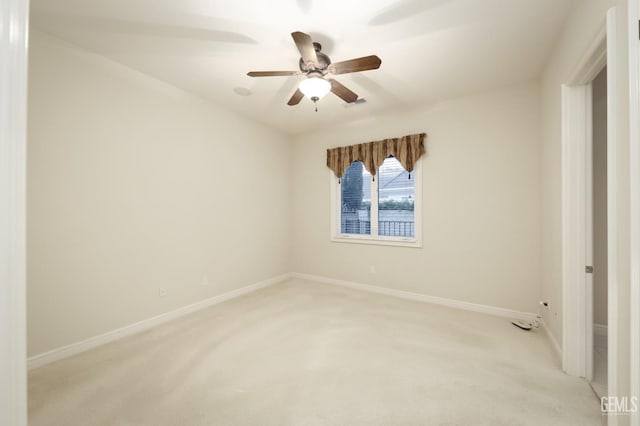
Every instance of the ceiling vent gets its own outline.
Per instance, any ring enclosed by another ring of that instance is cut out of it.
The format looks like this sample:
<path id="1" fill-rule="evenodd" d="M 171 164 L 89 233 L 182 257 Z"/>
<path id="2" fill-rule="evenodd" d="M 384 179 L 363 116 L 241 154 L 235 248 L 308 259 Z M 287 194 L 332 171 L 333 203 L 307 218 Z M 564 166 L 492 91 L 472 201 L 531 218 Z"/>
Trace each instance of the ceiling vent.
<path id="1" fill-rule="evenodd" d="M 354 106 L 367 103 L 367 100 L 364 98 L 358 98 L 355 102 L 342 104 L 345 108 L 349 108 Z"/>

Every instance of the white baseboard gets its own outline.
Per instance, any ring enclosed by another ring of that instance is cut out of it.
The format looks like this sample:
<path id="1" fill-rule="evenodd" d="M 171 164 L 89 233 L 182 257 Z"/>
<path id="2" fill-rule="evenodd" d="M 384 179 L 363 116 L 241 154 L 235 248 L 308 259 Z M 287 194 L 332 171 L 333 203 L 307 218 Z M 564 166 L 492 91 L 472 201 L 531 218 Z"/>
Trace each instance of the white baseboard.
<path id="1" fill-rule="evenodd" d="M 399 290 L 342 280 L 319 276 L 294 272 L 290 274 L 291 277 L 346 287 L 410 300 L 435 304 L 464 310 L 477 312 L 491 315 L 529 321 L 535 321 L 536 314 L 525 312 L 455 300 Z"/>
<path id="2" fill-rule="evenodd" d="M 562 350 L 557 340 L 543 319 L 541 319 L 541 327 L 544 331 L 556 354 L 561 361 L 562 359 Z"/>
<path id="3" fill-rule="evenodd" d="M 27 363 L 29 370 L 54 362 L 122 338 L 132 335 L 186 315 L 258 290 L 283 281 L 291 277 L 288 273 L 249 285 L 210 298 L 196 303 L 179 308 L 175 310 L 122 327 L 84 340 L 43 353 L 28 358 Z"/>
<path id="4" fill-rule="evenodd" d="M 160 315 L 65 346 L 33 356 L 28 359 L 28 369 L 30 370 L 74 355 L 105 344 L 140 332 L 200 310 L 241 296 L 280 282 L 293 277 L 306 280 L 329 284 L 411 300 L 434 304 L 501 317 L 531 321 L 535 319 L 536 314 L 491 306 L 461 301 L 360 283 L 301 273 L 288 273 L 240 288 Z M 543 326 L 554 348 L 560 354 L 560 348 L 556 340 L 547 328 Z"/>
<path id="5" fill-rule="evenodd" d="M 605 325 L 595 324 L 593 325 L 594 335 L 594 344 L 597 346 L 606 346 L 607 326 Z M 557 340 L 543 319 L 541 322 L 541 326 L 545 332 L 551 344 L 559 358 L 562 359 L 562 352 L 561 347 Z M 602 338 L 598 339 L 598 337 L 599 336 Z"/>

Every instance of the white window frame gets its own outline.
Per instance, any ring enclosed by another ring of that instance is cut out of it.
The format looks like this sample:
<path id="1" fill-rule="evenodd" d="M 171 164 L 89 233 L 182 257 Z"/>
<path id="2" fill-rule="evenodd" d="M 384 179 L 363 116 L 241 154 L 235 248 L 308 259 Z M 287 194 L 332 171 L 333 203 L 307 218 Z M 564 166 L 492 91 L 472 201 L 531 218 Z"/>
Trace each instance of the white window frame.
<path id="1" fill-rule="evenodd" d="M 420 159 L 414 164 L 414 169 L 411 173 L 411 178 L 414 182 L 414 238 L 400 237 L 377 236 L 378 228 L 378 189 L 377 180 L 371 188 L 371 235 L 351 234 L 342 234 L 338 225 L 341 223 L 338 213 L 338 208 L 341 204 L 341 192 L 339 180 L 332 171 L 329 171 L 330 185 L 330 195 L 331 199 L 330 206 L 330 240 L 334 242 L 407 247 L 418 248 L 422 248 L 422 160 Z M 376 208 L 374 208 L 374 198 Z"/>

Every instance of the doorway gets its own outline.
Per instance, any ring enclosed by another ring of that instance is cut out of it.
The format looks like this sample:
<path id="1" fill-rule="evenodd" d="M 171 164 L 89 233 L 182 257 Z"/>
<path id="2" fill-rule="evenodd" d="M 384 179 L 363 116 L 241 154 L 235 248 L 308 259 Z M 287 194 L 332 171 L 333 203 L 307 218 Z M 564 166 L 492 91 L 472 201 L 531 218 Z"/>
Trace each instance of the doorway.
<path id="1" fill-rule="evenodd" d="M 594 361 L 599 363 L 597 382 L 605 381 L 604 372 L 608 373 L 607 387 L 599 387 L 598 392 L 615 394 L 617 384 L 610 379 L 616 375 L 617 328 L 602 318 L 604 301 L 608 315 L 617 312 L 616 283 L 615 268 L 602 267 L 602 262 L 609 265 L 617 263 L 616 237 L 617 187 L 616 141 L 617 103 L 615 98 L 617 83 L 617 47 L 616 8 L 611 8 L 607 14 L 607 20 L 562 88 L 562 214 L 563 322 L 562 367 L 567 374 L 585 378 L 590 382 L 594 382 Z M 606 133 L 606 144 L 598 143 L 594 157 L 593 132 Z M 595 129 L 594 109 L 606 109 L 606 119 L 599 110 Z M 598 271 L 594 288 L 594 260 L 597 256 Z M 596 167 L 600 178 L 595 183 L 592 176 Z M 603 159 L 602 148 L 605 152 L 606 172 L 601 166 Z M 604 183 L 607 197 L 603 200 L 601 187 Z M 607 355 L 606 368 L 602 368 L 603 354 Z M 594 236 L 594 219 L 598 227 L 598 236 Z M 594 211 L 594 196 L 599 206 L 598 212 Z M 599 348 L 598 358 L 594 359 L 595 345 Z M 606 299 L 602 295 L 602 282 L 606 289 Z M 602 213 L 602 202 L 606 207 L 606 217 Z M 608 353 L 601 349 L 607 341 Z M 606 224 L 602 238 L 603 218 Z M 603 335 L 605 324 L 607 328 L 607 337 Z M 605 246 L 606 260 L 603 255 L 603 241 Z M 595 322 L 594 309 L 599 309 Z M 607 124 L 604 130 L 601 126 L 603 121 Z M 594 194 L 594 186 L 597 186 L 598 194 Z M 596 249 L 593 238 L 598 240 Z M 600 75 L 606 65 L 606 72 Z M 604 172 L 606 180 L 601 179 Z"/>
<path id="2" fill-rule="evenodd" d="M 593 295 L 593 364 L 591 379 L 592 386 L 598 397 L 607 396 L 607 344 L 608 298 L 607 207 L 607 67 L 600 71 L 591 84 L 592 96 L 592 128 L 591 173 L 591 206 L 587 205 L 586 209 L 591 209 L 591 238 L 587 237 L 592 247 L 592 261 L 593 271 L 592 275 Z"/>

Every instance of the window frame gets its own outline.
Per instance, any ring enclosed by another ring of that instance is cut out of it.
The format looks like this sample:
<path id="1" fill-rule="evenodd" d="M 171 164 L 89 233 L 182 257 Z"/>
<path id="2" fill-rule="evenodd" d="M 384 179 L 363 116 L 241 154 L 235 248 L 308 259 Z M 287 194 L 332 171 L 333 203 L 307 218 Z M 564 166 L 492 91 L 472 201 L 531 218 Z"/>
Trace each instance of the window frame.
<path id="1" fill-rule="evenodd" d="M 422 248 L 422 159 L 418 159 L 414 165 L 414 169 L 411 173 L 411 179 L 414 180 L 414 238 L 406 237 L 383 236 L 377 235 L 379 225 L 378 220 L 378 182 L 377 178 L 374 185 L 371 181 L 371 235 L 357 234 L 341 234 L 338 224 L 341 223 L 337 207 L 341 205 L 341 189 L 338 179 L 332 171 L 329 171 L 330 185 L 330 242 L 378 245 L 417 248 Z"/>

